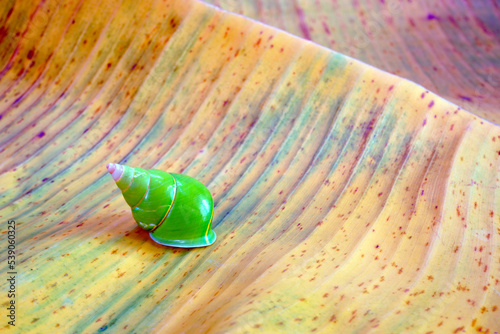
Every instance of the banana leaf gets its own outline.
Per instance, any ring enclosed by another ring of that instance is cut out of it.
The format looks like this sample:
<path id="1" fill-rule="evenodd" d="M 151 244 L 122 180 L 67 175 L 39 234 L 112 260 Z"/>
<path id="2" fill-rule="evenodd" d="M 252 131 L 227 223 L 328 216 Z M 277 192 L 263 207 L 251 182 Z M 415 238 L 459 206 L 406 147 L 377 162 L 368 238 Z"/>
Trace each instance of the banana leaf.
<path id="1" fill-rule="evenodd" d="M 454 0 L 427 1 L 345 0 L 330 1 L 326 0 L 264 0 L 254 1 L 232 0 L 207 0 L 211 3 L 225 9 L 245 15 L 363 61 L 376 67 L 411 80 L 421 85 L 463 108 L 495 123 L 500 123 L 498 108 L 500 104 L 500 42 L 500 6 L 498 1 L 482 0 L 478 1 Z"/>
<path id="2" fill-rule="evenodd" d="M 223 9 L 197 0 L 137 1 L 5 1 L 0 7 L 0 182 L 2 324 L 2 330 L 24 333 L 307 333 L 451 333 L 500 331 L 500 202 L 499 189 L 500 128 L 496 125 L 498 96 L 490 96 L 486 107 L 472 98 L 444 98 L 457 91 L 485 82 L 486 91 L 494 93 L 492 82 L 477 76 L 461 84 L 472 69 L 460 67 L 472 58 L 484 59 L 482 70 L 499 62 L 481 49 L 463 53 L 471 57 L 450 62 L 457 68 L 441 77 L 433 73 L 426 82 L 414 83 L 324 46 L 319 29 L 325 19 L 336 17 L 345 43 L 354 43 L 359 22 L 350 24 L 353 17 L 362 21 L 369 8 L 348 5 L 318 1 L 318 14 L 292 1 L 275 3 L 292 7 L 298 18 L 274 14 L 271 1 L 214 3 Z M 200 179 L 211 191 L 215 204 L 213 226 L 218 240 L 210 247 L 187 249 L 159 246 L 134 221 L 128 206 L 105 168 L 108 161 L 184 174 Z M 387 64 L 386 71 L 405 67 L 414 81 L 429 74 L 425 67 L 441 56 L 425 57 L 436 49 L 417 32 L 435 33 L 441 21 L 425 18 L 433 28 L 420 30 L 422 23 L 401 35 L 378 34 L 389 45 L 391 38 L 415 37 L 390 49 L 365 47 L 359 52 Z M 487 39 L 492 50 L 499 52 L 498 34 L 487 27 L 499 27 L 490 20 L 478 41 Z M 471 41 L 477 30 L 467 31 L 458 27 L 448 29 Z M 498 14 L 497 4 L 488 4 L 477 13 Z M 275 18 L 277 29 L 236 13 L 268 22 Z M 403 7 L 408 16 L 418 4 Z M 460 107 L 456 102 L 471 102 L 471 108 Z M 394 32 L 397 26 L 389 22 L 384 28 Z"/>

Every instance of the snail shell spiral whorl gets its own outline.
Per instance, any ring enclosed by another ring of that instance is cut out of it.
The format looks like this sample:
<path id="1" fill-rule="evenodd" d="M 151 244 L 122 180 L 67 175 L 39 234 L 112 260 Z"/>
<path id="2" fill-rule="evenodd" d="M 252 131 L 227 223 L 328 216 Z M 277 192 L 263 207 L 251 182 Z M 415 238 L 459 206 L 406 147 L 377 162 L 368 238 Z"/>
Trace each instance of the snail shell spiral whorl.
<path id="1" fill-rule="evenodd" d="M 191 248 L 211 245 L 216 240 L 216 234 L 211 228 L 213 217 L 213 199 L 208 189 L 199 181 L 189 176 L 152 169 L 144 169 L 109 163 L 107 169 L 120 189 L 127 203 L 131 208 L 134 219 L 141 228 L 150 232 L 151 238 L 161 244 L 169 246 Z"/>

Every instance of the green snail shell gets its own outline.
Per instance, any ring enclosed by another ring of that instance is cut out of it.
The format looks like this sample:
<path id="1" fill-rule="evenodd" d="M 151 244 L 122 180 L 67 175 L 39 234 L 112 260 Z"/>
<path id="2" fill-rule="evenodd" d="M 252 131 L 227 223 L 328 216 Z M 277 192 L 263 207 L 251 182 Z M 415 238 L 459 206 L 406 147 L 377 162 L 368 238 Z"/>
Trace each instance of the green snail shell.
<path id="1" fill-rule="evenodd" d="M 110 163 L 106 166 L 120 189 L 127 203 L 131 208 L 134 219 L 141 228 L 150 232 L 151 238 L 158 243 L 169 246 L 191 248 L 211 245 L 216 240 L 216 234 L 211 228 L 213 217 L 213 199 L 208 189 L 199 181 L 189 176 L 152 169 L 145 169 Z"/>

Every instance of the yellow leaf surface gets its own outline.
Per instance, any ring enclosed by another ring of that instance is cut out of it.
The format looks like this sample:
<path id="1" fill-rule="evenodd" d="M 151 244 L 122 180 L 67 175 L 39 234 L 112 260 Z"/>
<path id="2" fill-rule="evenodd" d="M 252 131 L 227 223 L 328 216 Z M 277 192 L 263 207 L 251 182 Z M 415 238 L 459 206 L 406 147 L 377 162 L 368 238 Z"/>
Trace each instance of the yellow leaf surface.
<path id="1" fill-rule="evenodd" d="M 279 0 L 206 0 L 222 8 L 245 15 L 310 40 L 394 74 L 410 79 L 467 110 L 496 123 L 500 123 L 500 114 L 497 109 L 500 104 L 500 43 L 498 37 L 500 33 L 500 2 L 493 0 L 472 1 L 464 0 L 430 0 L 408 1 L 382 0 Z"/>
<path id="2" fill-rule="evenodd" d="M 494 332 L 500 330 L 500 199 L 498 195 L 500 128 L 416 84 L 287 33 L 195 0 L 141 1 L 8 1 L 0 7 L 0 199 L 0 215 L 2 222 L 2 329 L 28 333 L 231 333 L 255 332 L 276 333 L 338 332 L 407 333 Z M 214 196 L 215 209 L 213 226 L 218 238 L 214 245 L 205 248 L 179 249 L 157 245 L 135 223 L 128 207 L 105 168 L 107 161 L 188 174 L 206 184 Z M 15 220 L 15 267 L 8 267 L 8 220 Z M 9 301 L 16 300 L 15 327 L 7 323 Z M 16 298 L 7 298 L 11 270 L 15 275 Z"/>

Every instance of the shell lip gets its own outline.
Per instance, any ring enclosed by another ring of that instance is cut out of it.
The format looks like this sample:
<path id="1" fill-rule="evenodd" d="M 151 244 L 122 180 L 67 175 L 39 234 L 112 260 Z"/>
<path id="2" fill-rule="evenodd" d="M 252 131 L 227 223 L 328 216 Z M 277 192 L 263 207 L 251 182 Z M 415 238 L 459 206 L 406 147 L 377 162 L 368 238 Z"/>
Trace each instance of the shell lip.
<path id="1" fill-rule="evenodd" d="M 197 238 L 186 240 L 175 240 L 159 238 L 155 237 L 151 231 L 149 236 L 156 242 L 162 245 L 173 247 L 184 248 L 189 248 L 204 247 L 212 245 L 216 241 L 217 235 L 212 229 L 208 234 Z"/>

